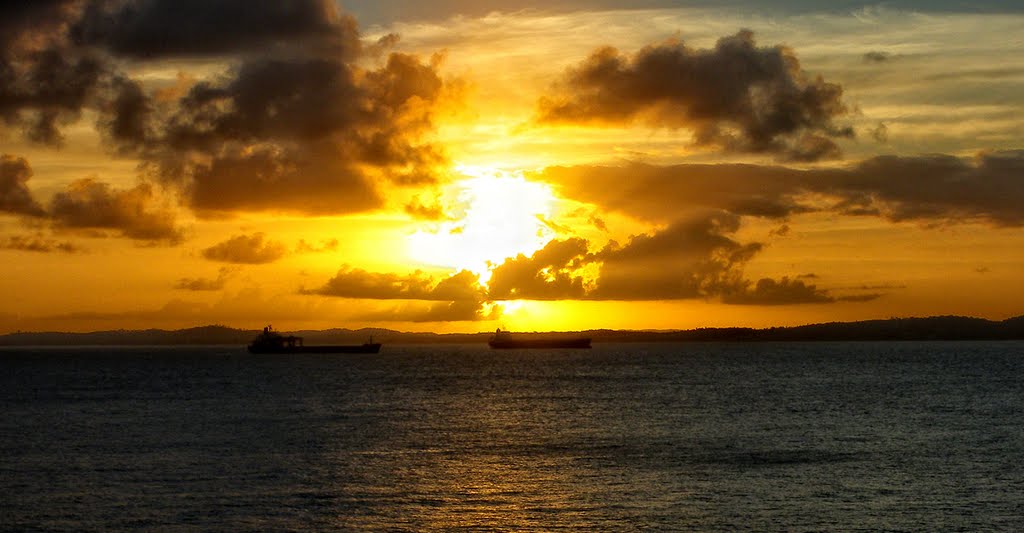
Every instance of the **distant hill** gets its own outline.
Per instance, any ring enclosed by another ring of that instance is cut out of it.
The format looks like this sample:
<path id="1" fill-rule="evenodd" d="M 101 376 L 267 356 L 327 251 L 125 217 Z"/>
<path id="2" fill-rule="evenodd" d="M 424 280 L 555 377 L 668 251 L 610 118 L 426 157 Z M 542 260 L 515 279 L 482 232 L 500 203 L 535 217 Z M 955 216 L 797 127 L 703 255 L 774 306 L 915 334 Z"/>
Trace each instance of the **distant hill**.
<path id="1" fill-rule="evenodd" d="M 1024 316 L 998 321 L 956 316 L 940 316 L 923 318 L 898 318 L 852 322 L 840 322 L 760 329 L 748 328 L 704 328 L 668 331 L 592 330 L 572 333 L 591 337 L 594 343 L 623 342 L 676 342 L 839 341 L 922 340 L 999 340 L 1024 339 Z M 53 332 L 22 332 L 0 335 L 0 346 L 57 345 L 173 345 L 248 344 L 259 331 L 211 325 L 178 330 L 118 330 L 83 333 Z M 370 338 L 386 344 L 485 343 L 490 336 L 489 332 L 461 334 L 412 333 L 376 328 L 342 329 L 291 331 L 287 333 L 304 337 L 306 345 L 327 344 L 355 344 L 365 342 Z M 529 334 L 540 337 L 560 334 L 555 332 Z"/>

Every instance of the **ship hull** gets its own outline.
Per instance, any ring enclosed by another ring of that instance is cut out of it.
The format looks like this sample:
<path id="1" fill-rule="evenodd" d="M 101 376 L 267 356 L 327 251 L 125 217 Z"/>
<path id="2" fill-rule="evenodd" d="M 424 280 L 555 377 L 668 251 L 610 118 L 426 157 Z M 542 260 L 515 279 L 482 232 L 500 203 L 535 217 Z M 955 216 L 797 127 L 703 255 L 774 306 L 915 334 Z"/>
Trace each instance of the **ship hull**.
<path id="1" fill-rule="evenodd" d="M 587 349 L 591 348 L 591 340 L 588 338 L 575 338 L 573 339 L 492 339 L 488 344 L 493 349 L 556 349 L 560 348 L 583 349 Z"/>
<path id="2" fill-rule="evenodd" d="M 248 348 L 249 352 L 256 354 L 264 354 L 329 353 L 379 353 L 381 347 L 381 343 L 366 343 L 361 345 L 335 345 L 313 346 L 256 346 L 250 345 Z"/>

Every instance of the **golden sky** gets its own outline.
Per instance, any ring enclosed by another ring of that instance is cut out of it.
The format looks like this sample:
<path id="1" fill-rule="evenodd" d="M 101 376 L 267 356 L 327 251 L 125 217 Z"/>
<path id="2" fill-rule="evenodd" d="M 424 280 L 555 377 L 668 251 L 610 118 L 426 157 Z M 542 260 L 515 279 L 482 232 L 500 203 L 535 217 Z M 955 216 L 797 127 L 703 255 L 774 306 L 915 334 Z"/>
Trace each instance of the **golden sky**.
<path id="1" fill-rule="evenodd" d="M 745 1 L 355 2 L 317 0 L 271 3 L 150 0 L 52 0 L 0 7 L 0 331 L 187 327 L 210 324 L 255 328 L 270 323 L 279 329 L 383 327 L 411 331 L 547 330 L 791 325 L 815 322 L 955 314 L 999 319 L 1024 314 L 1024 8 L 985 3 L 895 1 L 879 6 L 859 2 Z"/>

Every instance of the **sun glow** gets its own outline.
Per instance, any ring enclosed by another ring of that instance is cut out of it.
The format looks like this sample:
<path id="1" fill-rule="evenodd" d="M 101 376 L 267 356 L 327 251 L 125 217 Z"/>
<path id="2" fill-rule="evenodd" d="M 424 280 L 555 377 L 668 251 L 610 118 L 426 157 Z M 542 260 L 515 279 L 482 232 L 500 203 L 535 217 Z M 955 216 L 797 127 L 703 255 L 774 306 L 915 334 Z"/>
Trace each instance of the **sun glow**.
<path id="1" fill-rule="evenodd" d="M 451 220 L 439 223 L 428 229 L 422 229 L 409 236 L 409 252 L 414 259 L 430 265 L 469 270 L 480 275 L 484 284 L 489 278 L 489 266 L 499 264 L 506 258 L 522 254 L 529 255 L 543 247 L 555 234 L 548 224 L 554 210 L 555 198 L 549 185 L 529 181 L 519 172 L 507 172 L 485 167 L 460 166 L 455 169 L 467 178 L 454 183 L 441 199 L 443 205 L 448 206 Z"/>

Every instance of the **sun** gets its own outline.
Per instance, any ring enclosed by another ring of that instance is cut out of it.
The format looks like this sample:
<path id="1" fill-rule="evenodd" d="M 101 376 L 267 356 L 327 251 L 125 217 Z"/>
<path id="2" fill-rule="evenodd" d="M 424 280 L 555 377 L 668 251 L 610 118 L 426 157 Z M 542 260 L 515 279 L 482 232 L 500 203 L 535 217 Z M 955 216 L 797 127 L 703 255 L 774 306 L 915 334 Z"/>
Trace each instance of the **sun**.
<path id="1" fill-rule="evenodd" d="M 557 202 L 550 186 L 525 179 L 521 172 L 509 172 L 487 167 L 458 166 L 455 170 L 467 177 L 452 184 L 441 201 L 453 208 L 449 213 L 454 219 L 417 231 L 409 236 L 409 252 L 412 258 L 425 264 L 468 270 L 480 275 L 482 283 L 489 279 L 489 265 L 499 264 L 506 258 L 521 254 L 530 255 L 544 246 L 555 234 L 549 224 Z"/>

